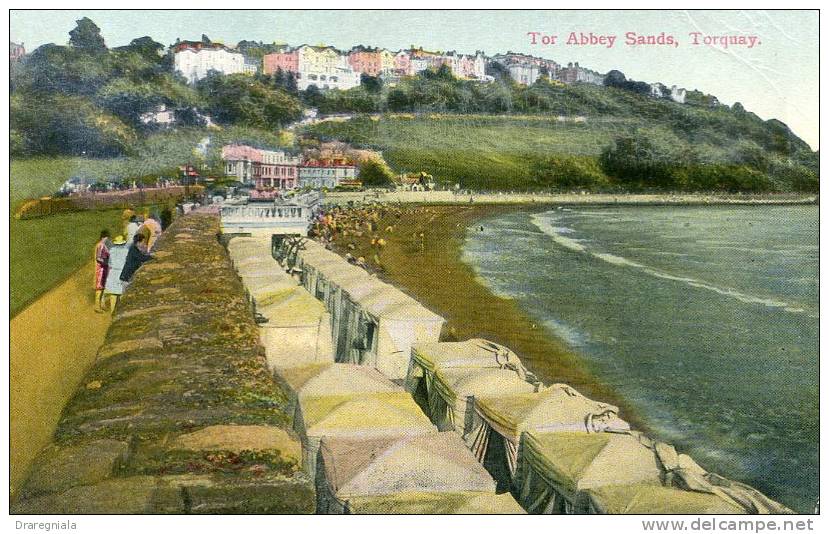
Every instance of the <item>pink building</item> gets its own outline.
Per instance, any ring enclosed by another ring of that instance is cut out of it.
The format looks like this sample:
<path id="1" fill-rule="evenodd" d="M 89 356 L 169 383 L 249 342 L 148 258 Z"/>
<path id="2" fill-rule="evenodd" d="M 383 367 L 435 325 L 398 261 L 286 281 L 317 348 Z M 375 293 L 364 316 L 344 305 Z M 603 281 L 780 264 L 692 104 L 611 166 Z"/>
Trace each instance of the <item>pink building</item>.
<path id="1" fill-rule="evenodd" d="M 275 73 L 280 68 L 282 71 L 295 73 L 299 72 L 299 57 L 298 50 L 294 50 L 287 49 L 284 51 L 268 54 L 263 57 L 263 72 L 267 75 Z"/>
<path id="2" fill-rule="evenodd" d="M 361 46 L 356 46 L 348 53 L 348 62 L 352 69 L 358 72 L 373 76 L 378 76 L 382 70 L 382 57 L 379 49 L 375 48 L 374 49 Z"/>
<path id="3" fill-rule="evenodd" d="M 261 150 L 245 145 L 227 145 L 222 148 L 222 158 L 225 162 L 225 173 L 229 176 L 234 176 L 244 183 L 253 183 L 257 190 L 290 189 L 297 187 L 298 183 L 298 170 L 300 162 L 299 158 L 290 156 L 282 151 Z"/>
<path id="4" fill-rule="evenodd" d="M 222 158 L 225 163 L 225 174 L 228 176 L 235 176 L 241 183 L 252 183 L 254 176 L 254 167 L 262 162 L 262 151 L 246 145 L 235 145 L 226 145 L 222 147 Z"/>
<path id="5" fill-rule="evenodd" d="M 411 59 L 410 54 L 405 50 L 401 50 L 395 55 L 394 62 L 395 70 L 396 74 L 403 76 L 407 76 L 412 74 L 412 70 Z"/>

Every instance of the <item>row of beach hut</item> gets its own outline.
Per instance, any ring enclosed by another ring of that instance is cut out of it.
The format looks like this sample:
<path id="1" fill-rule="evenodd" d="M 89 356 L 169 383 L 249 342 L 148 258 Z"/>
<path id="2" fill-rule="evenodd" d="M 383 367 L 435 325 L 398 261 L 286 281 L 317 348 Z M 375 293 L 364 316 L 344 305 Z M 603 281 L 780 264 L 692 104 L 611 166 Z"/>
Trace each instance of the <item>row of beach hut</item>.
<path id="1" fill-rule="evenodd" d="M 629 428 L 615 406 L 591 400 L 565 384 L 544 385 L 525 369 L 517 355 L 507 348 L 481 338 L 457 342 L 439 342 L 443 320 L 415 300 L 314 241 L 306 239 L 280 243 L 267 238 L 236 237 L 229 242 L 228 250 L 259 320 L 269 366 L 292 394 L 295 430 L 303 443 L 303 467 L 316 480 L 318 513 L 671 513 L 675 514 L 778 513 L 789 510 L 754 489 L 707 472 L 686 455 Z"/>

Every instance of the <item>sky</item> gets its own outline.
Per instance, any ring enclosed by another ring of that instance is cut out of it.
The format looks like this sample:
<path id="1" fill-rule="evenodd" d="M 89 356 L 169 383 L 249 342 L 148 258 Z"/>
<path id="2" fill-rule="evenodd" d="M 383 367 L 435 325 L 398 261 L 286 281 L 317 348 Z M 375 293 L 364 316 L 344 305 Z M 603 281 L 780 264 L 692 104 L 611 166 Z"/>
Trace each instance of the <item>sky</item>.
<path id="1" fill-rule="evenodd" d="M 764 119 L 780 119 L 815 149 L 819 148 L 818 11 L 803 11 L 395 11 L 256 11 L 132 10 L 40 11 L 10 10 L 10 39 L 24 43 L 28 52 L 45 43 L 65 44 L 76 20 L 86 16 L 96 22 L 109 46 L 119 46 L 145 34 L 166 45 L 180 39 L 199 39 L 203 33 L 230 46 L 241 40 L 302 44 L 329 44 L 345 50 L 359 43 L 396 50 L 414 45 L 433 50 L 456 50 L 467 54 L 481 49 L 489 55 L 507 51 L 530 53 L 563 63 L 575 62 L 603 73 L 616 68 L 632 79 L 696 89 L 716 96 L 724 104 L 738 102 Z M 641 45 L 631 46 L 624 43 L 627 31 L 642 35 L 672 35 L 680 46 Z M 754 47 L 730 44 L 726 49 L 718 38 L 715 44 L 693 44 L 690 31 L 717 38 L 724 36 L 757 37 Z M 566 44 L 570 33 L 617 36 L 613 46 Z M 540 36 L 557 35 L 555 44 L 542 44 Z M 535 46 L 527 32 L 539 32 Z"/>

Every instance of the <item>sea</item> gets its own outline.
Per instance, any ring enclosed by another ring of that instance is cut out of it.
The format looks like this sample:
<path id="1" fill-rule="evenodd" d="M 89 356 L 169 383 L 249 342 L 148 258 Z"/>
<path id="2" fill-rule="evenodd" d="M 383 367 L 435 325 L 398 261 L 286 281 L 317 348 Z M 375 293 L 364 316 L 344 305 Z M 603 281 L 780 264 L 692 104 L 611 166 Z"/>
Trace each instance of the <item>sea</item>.
<path id="1" fill-rule="evenodd" d="M 631 402 L 659 439 L 672 443 L 708 470 L 751 485 L 799 512 L 813 512 L 819 494 L 819 302 L 819 207 L 810 206 L 590 207 L 557 208 L 537 213 L 515 212 L 486 219 L 467 229 L 462 258 L 475 269 L 481 281 L 498 295 L 514 299 L 536 320 L 582 355 L 592 372 Z"/>

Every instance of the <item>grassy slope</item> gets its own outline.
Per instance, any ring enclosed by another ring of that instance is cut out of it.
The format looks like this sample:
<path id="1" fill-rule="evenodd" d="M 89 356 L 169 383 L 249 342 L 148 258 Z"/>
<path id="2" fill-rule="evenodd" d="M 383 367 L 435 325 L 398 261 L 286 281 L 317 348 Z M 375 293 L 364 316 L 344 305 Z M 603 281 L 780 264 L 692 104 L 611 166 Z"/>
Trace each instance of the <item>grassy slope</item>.
<path id="1" fill-rule="evenodd" d="M 419 118 L 387 117 L 376 120 L 359 119 L 346 122 L 331 122 L 318 124 L 311 130 L 321 135 L 378 148 L 397 172 L 426 170 L 441 181 L 458 182 L 467 187 L 485 189 L 513 189 L 522 190 L 532 187 L 531 174 L 532 165 L 550 155 L 598 156 L 604 146 L 611 144 L 615 136 L 632 132 L 643 127 L 638 120 L 612 120 L 582 123 L 560 123 L 553 117 L 533 117 L 433 115 Z M 667 142 L 682 143 L 668 128 L 654 127 L 649 129 L 650 136 Z"/>
<path id="2" fill-rule="evenodd" d="M 685 132 L 671 123 L 646 116 L 632 117 L 601 116 L 597 119 L 588 117 L 585 123 L 559 122 L 554 116 L 432 115 L 417 116 L 387 115 L 378 119 L 360 118 L 342 122 L 324 122 L 311 127 L 310 131 L 326 139 L 337 139 L 381 150 L 389 163 L 398 172 L 424 170 L 434 175 L 440 181 L 452 183 L 459 182 L 462 186 L 477 189 L 524 190 L 535 188 L 532 173 L 533 165 L 551 155 L 595 157 L 618 136 L 635 134 L 646 136 L 658 148 L 675 153 L 691 148 L 709 161 L 721 162 L 730 160 L 738 146 L 736 140 L 712 129 Z M 751 140 L 742 140 L 743 144 L 752 144 Z"/>

